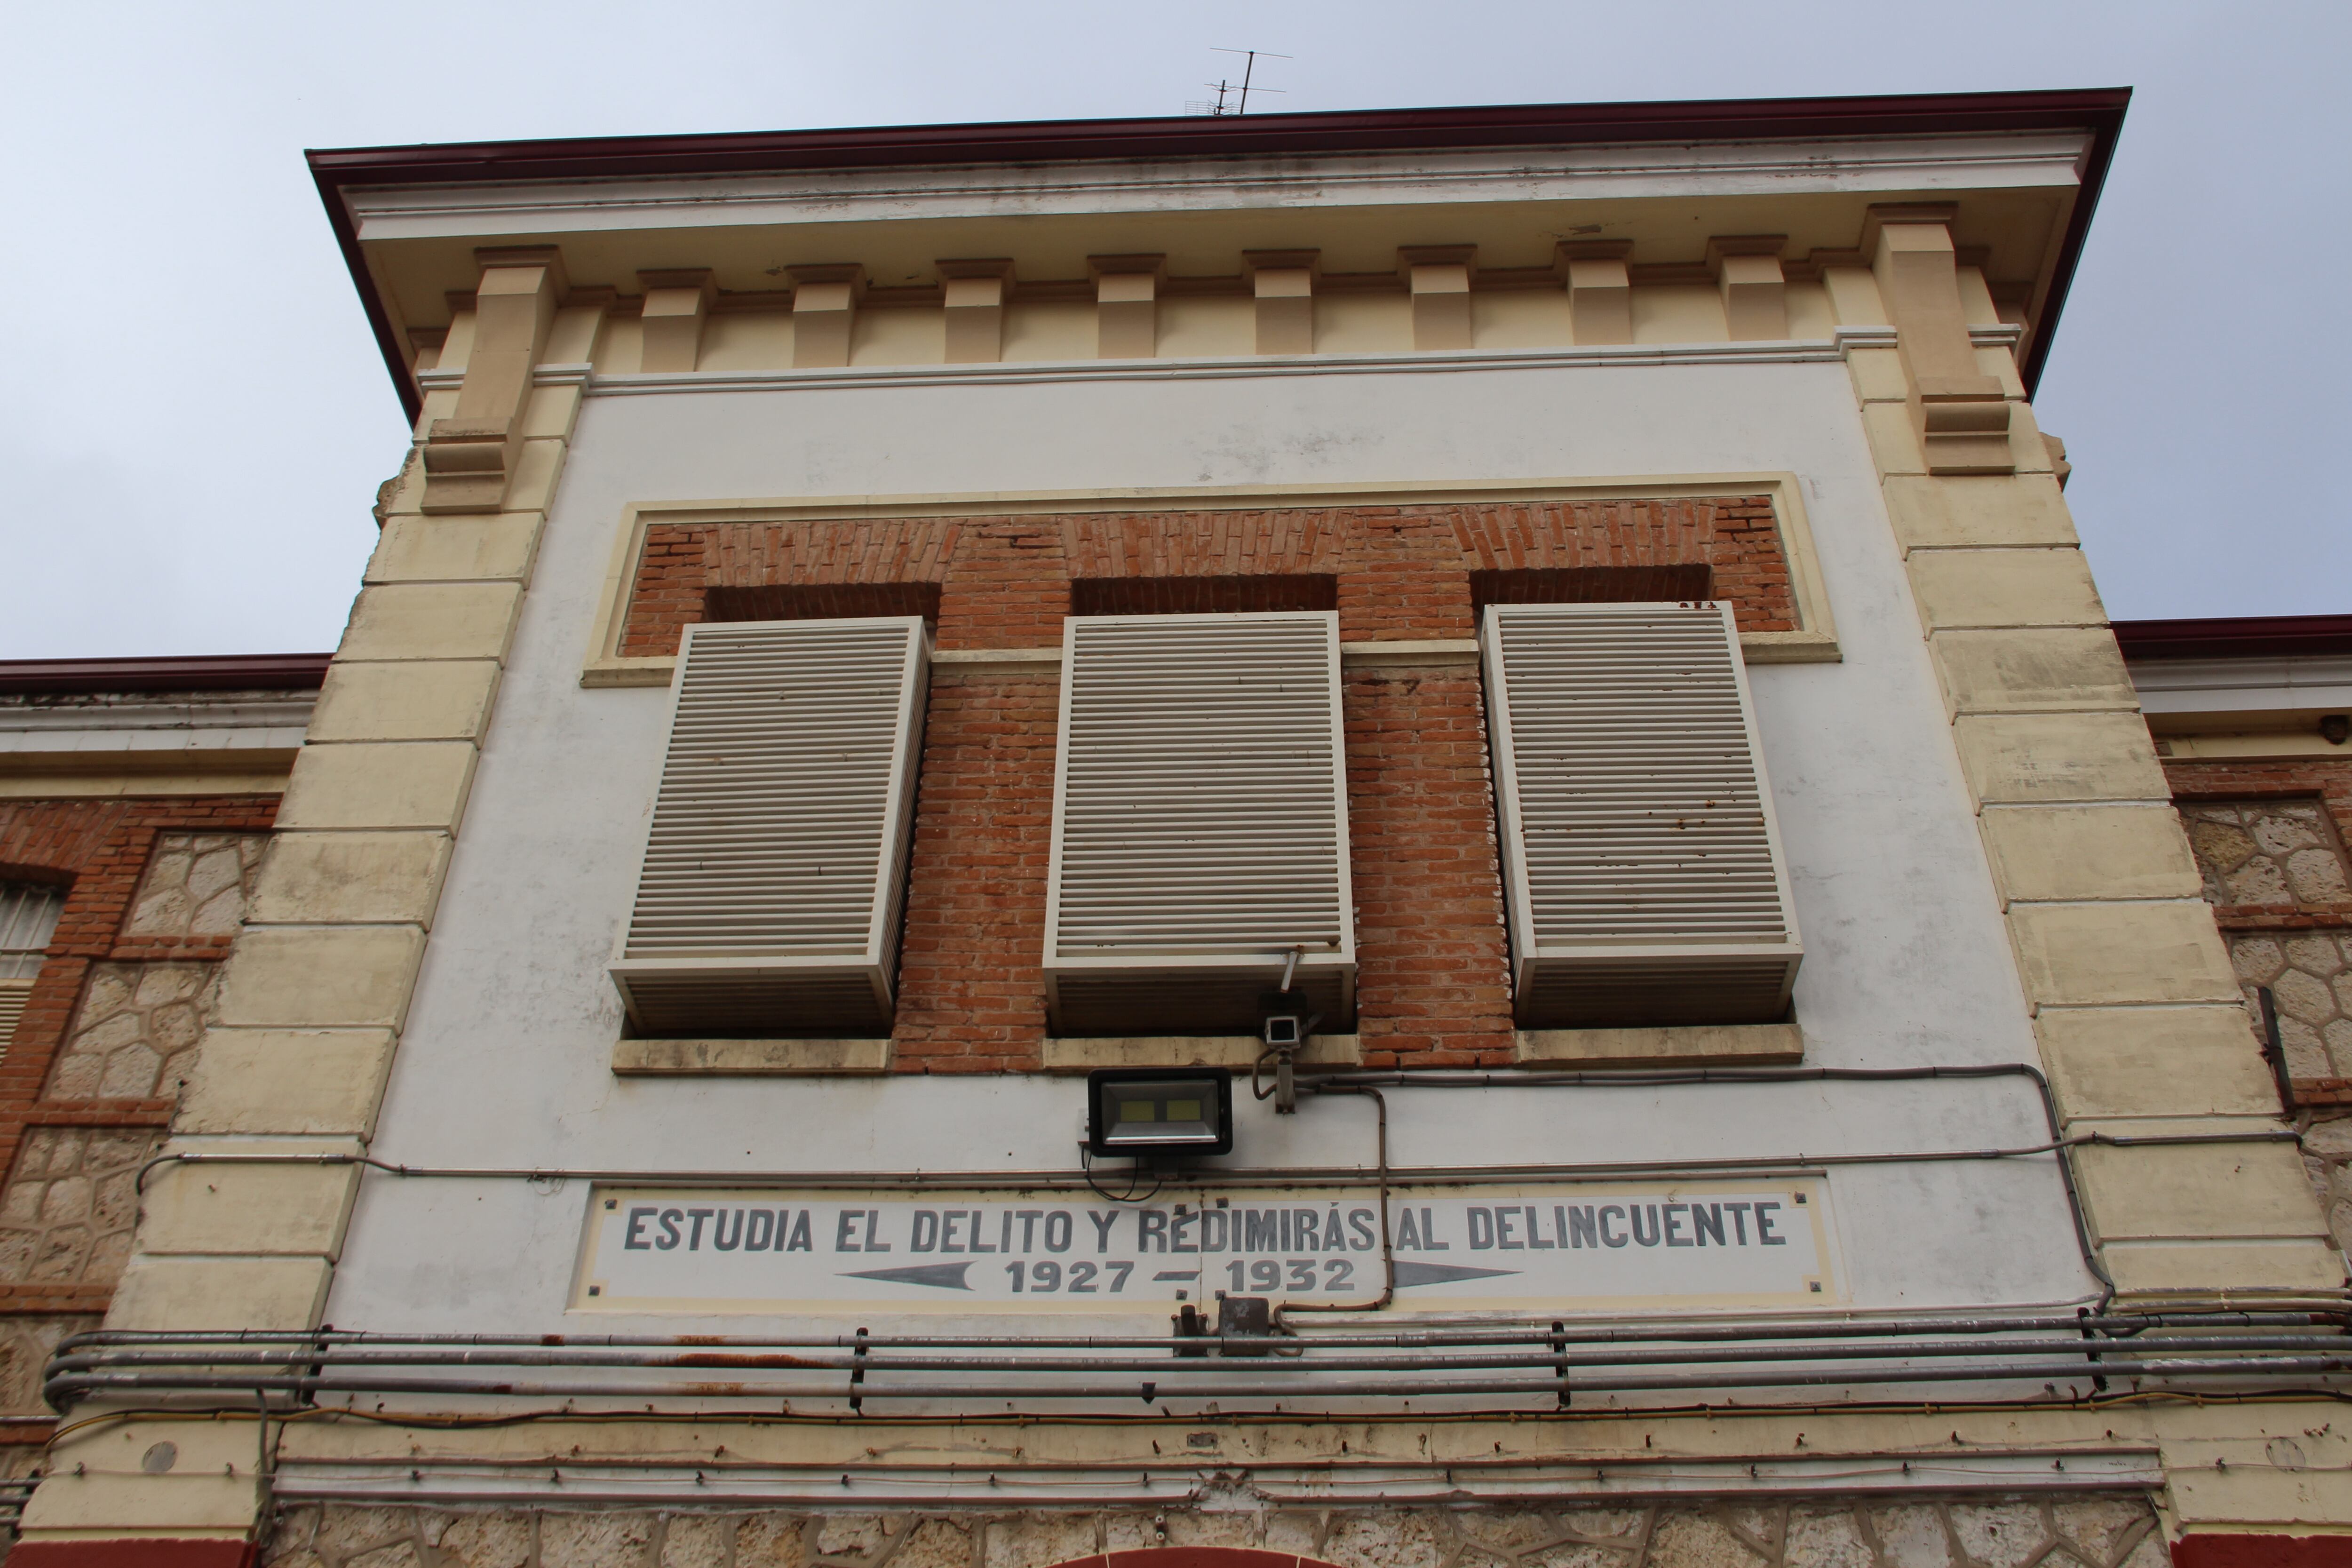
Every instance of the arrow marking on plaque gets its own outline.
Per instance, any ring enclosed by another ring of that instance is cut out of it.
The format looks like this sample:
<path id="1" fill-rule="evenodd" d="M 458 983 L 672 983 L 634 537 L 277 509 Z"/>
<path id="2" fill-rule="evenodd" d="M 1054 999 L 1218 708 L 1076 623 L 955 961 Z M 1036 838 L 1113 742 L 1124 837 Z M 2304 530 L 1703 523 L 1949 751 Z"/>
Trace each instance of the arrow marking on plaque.
<path id="1" fill-rule="evenodd" d="M 1394 1282 L 1399 1289 L 1480 1279 L 1513 1276 L 1522 1271 L 1424 1263 L 1399 1259 L 1394 1265 Z"/>
<path id="2" fill-rule="evenodd" d="M 845 1272 L 840 1277 L 964 1290 L 971 1289 L 964 1279 L 971 1263 L 963 1263 L 910 1266 L 866 1271 Z"/>

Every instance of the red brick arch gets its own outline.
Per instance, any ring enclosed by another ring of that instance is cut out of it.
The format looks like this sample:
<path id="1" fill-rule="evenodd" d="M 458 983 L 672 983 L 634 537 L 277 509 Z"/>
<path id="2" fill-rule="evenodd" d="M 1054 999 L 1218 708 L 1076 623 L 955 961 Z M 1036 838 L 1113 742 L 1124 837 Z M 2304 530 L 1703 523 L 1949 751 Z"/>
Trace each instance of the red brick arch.
<path id="1" fill-rule="evenodd" d="M 1056 1564 L 1054 1568 L 1337 1568 L 1325 1561 L 1286 1552 L 1236 1547 L 1188 1545 L 1130 1549 L 1096 1554 Z"/>

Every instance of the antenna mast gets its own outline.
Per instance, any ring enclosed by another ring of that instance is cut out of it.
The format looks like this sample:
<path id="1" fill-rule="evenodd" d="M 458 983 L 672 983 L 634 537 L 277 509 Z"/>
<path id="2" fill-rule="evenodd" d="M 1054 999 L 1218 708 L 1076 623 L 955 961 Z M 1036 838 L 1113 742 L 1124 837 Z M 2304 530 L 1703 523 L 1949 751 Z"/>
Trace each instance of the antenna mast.
<path id="1" fill-rule="evenodd" d="M 1236 114 L 1245 114 L 1254 75 L 1255 60 L 1259 58 L 1291 59 L 1295 57 L 1260 50 L 1213 47 L 1213 51 L 1245 56 L 1244 77 L 1239 90 Z M 1227 88 L 1223 81 L 1213 84 L 1219 94 L 1218 103 L 1212 114 L 1224 113 L 1223 100 Z M 1259 89 L 1260 92 L 1279 92 L 1283 89 Z"/>

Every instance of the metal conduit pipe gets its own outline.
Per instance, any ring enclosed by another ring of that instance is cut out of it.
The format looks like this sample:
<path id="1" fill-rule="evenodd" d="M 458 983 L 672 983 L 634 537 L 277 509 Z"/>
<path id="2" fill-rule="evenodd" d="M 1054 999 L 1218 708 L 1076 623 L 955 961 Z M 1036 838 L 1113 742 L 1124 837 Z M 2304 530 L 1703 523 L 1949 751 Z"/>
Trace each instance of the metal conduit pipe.
<path id="1" fill-rule="evenodd" d="M 1337 1073 L 1318 1076 L 1317 1083 L 1388 1087 L 1495 1087 L 1501 1082 L 1535 1087 L 1656 1087 L 1720 1083 L 1765 1083 L 1822 1081 L 1893 1081 L 2014 1077 L 2027 1078 L 2035 1087 L 2059 1171 L 2082 1261 L 2101 1287 L 2097 1308 L 2103 1311 L 2115 1297 L 2117 1286 L 2095 1252 L 2062 1121 L 2047 1077 L 2027 1063 L 1881 1068 L 1759 1068 L 1621 1069 L 1513 1074 L 1434 1072 L 1428 1074 Z M 2089 1141 L 2103 1141 L 2100 1134 L 2090 1134 Z"/>
<path id="2" fill-rule="evenodd" d="M 1276 1171 L 1217 1173 L 1219 1185 L 1240 1186 L 1376 1182 L 1385 1191 L 1391 1177 L 1426 1182 L 1444 1179 L 1496 1180 L 1521 1174 L 1561 1176 L 1801 1169 L 1843 1165 L 2055 1156 L 2082 1261 L 2100 1285 L 2099 1310 L 2112 1302 L 2117 1288 L 2095 1254 L 2069 1151 L 2089 1145 L 2118 1147 L 2249 1142 L 2301 1142 L 2298 1131 L 2284 1128 L 2217 1134 L 2122 1135 L 2097 1132 L 2066 1135 L 2046 1078 L 2030 1064 L 2008 1063 L 1885 1068 L 1778 1068 L 1601 1069 L 1584 1071 L 1324 1073 L 1307 1081 L 1318 1092 L 1362 1092 L 1385 1088 L 1623 1088 L 1823 1081 L 1891 1081 L 2022 1077 L 2033 1084 L 2043 1111 L 2049 1142 L 2026 1147 L 1742 1159 L 1415 1169 L 1393 1173 L 1385 1163 L 1385 1103 L 1380 1111 L 1384 1158 L 1375 1177 L 1360 1172 Z M 1076 1189 L 1088 1182 L 1084 1173 L 1040 1172 L 972 1173 L 657 1172 L 619 1170 L 415 1167 L 358 1154 L 210 1154 L 177 1151 L 158 1155 L 140 1166 L 133 1187 L 142 1194 L 150 1173 L 162 1166 L 207 1163 L 355 1164 L 403 1177 L 618 1181 L 676 1185 L 715 1185 L 772 1181 L 803 1187 L 938 1188 L 959 1184 Z M 1393 1255 L 1384 1242 L 1389 1284 L 1377 1306 L 1393 1297 Z M 1344 1310 L 1333 1304 L 1314 1303 L 1311 1310 Z"/>
<path id="3" fill-rule="evenodd" d="M 1729 1318 L 1632 1324 L 1589 1323 L 1555 1330 L 1539 1321 L 1473 1329 L 1369 1331 L 1356 1326 L 1293 1336 L 1227 1339 L 1227 1343 L 1262 1347 L 1404 1348 L 1554 1343 L 1705 1342 L 1728 1340 L 2096 1331 L 2134 1338 L 2162 1328 L 2352 1328 L 2352 1302 L 2335 1300 L 2294 1309 L 2155 1311 L 2093 1316 L 2042 1314 L 1973 1317 L 1919 1314 L 1882 1318 Z M 1051 1332 L 1019 1335 L 899 1335 L 706 1336 L 405 1333 L 323 1329 L 313 1331 L 89 1331 L 63 1339 L 56 1354 L 70 1353 L 92 1345 L 163 1349 L 181 1344 L 204 1349 L 209 1361 L 217 1346 L 277 1345 L 311 1351 L 348 1345 L 494 1348 L 796 1349 L 1063 1348 L 1168 1351 L 1200 1348 L 1200 1339 L 1171 1335 L 1111 1336 Z"/>
<path id="4" fill-rule="evenodd" d="M 1160 1366 L 1151 1379 L 1069 1384 L 929 1383 L 898 1385 L 791 1384 L 598 1382 L 530 1383 L 380 1377 L 291 1376 L 251 1378 L 220 1374 L 86 1373 L 56 1382 L 44 1391 L 55 1403 L 100 1394 L 152 1394 L 173 1392 L 231 1394 L 285 1394 L 308 1402 L 320 1395 L 406 1394 L 443 1397 L 725 1400 L 1160 1400 Z M 1727 1378 L 1719 1372 L 1616 1373 L 1585 1377 L 1435 1379 L 1281 1384 L 1265 1380 L 1189 1382 L 1171 1396 L 1190 1399 L 1254 1398 L 1310 1394 L 1328 1397 L 1417 1398 L 1679 1391 L 1732 1392 L 1773 1388 L 1895 1384 L 1926 1387 L 1958 1383 L 2000 1382 L 2051 1384 L 2100 1375 L 2101 1367 L 2066 1360 L 1936 1368 L 1864 1366 L 1746 1370 Z M 2200 1383 L 2216 1381 L 2275 1389 L 2289 1380 L 2339 1379 L 2352 1373 L 2352 1354 L 2278 1357 L 2154 1358 L 2105 1370 L 2127 1374 L 2138 1382 Z"/>
<path id="5" fill-rule="evenodd" d="M 1502 1351 L 1440 1355 L 1286 1357 L 1273 1372 L 1307 1373 L 1641 1365 L 1660 1363 L 1728 1364 L 1765 1361 L 1963 1358 L 2022 1353 L 2095 1356 L 2301 1351 L 2320 1353 L 2347 1350 L 2340 1335 L 2264 1335 L 2173 1338 L 2124 1343 L 2072 1337 L 2044 1341 L 1908 1341 L 1856 1344 L 1780 1343 L 1725 1349 L 1617 1350 L 1528 1354 Z M 1208 1358 L 1153 1359 L 1054 1356 L 985 1357 L 890 1354 L 886 1351 L 840 1355 L 533 1351 L 304 1352 L 290 1356 L 316 1369 L 404 1366 L 617 1368 L 787 1368 L 804 1371 L 918 1371 L 1055 1373 L 1112 1371 L 1181 1374 L 1224 1371 Z M 284 1366 L 290 1355 L 206 1352 L 202 1356 L 77 1352 L 55 1356 L 48 1375 L 103 1369 L 184 1366 L 199 1358 L 206 1367 Z M 1297 1346 L 1295 1340 L 1235 1341 L 1224 1348 L 1246 1344 L 1262 1352 Z"/>

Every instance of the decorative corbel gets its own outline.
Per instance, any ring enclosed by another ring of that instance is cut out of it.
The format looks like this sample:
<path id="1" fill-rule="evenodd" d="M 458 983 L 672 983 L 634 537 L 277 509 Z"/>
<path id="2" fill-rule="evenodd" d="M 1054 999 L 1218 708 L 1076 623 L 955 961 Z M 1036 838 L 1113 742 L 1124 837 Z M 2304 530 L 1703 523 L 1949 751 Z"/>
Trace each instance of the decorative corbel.
<path id="1" fill-rule="evenodd" d="M 712 273 L 707 269 L 642 270 L 637 274 L 643 291 L 641 370 L 647 372 L 690 372 L 697 368 L 703 329 L 717 293 Z"/>
<path id="2" fill-rule="evenodd" d="M 855 315 L 865 293 L 866 272 L 860 264 L 821 264 L 789 267 L 784 270 L 793 282 L 793 363 L 794 367 L 836 367 L 849 364 Z"/>
<path id="3" fill-rule="evenodd" d="M 1630 304 L 1631 289 L 1628 261 L 1633 245 L 1626 240 L 1562 242 L 1556 247 L 1554 266 L 1569 295 L 1572 341 L 1579 345 L 1630 343 L 1633 340 Z"/>
<path id="4" fill-rule="evenodd" d="M 524 411 L 531 392 L 533 373 L 568 285 L 560 254 L 553 247 L 478 249 L 475 256 L 483 271 L 475 297 L 475 332 L 454 415 L 431 423 L 423 452 L 427 481 L 420 508 L 426 513 L 494 512 L 499 510 L 524 443 Z"/>
<path id="5" fill-rule="evenodd" d="M 1255 351 L 1261 354 L 1308 354 L 1314 351 L 1314 289 L 1319 274 L 1319 250 L 1244 251 L 1243 259 L 1255 301 Z"/>
<path id="6" fill-rule="evenodd" d="M 1167 272 L 1164 255 L 1089 256 L 1088 270 L 1096 284 L 1097 310 L 1097 357 L 1107 359 L 1131 359 L 1154 357 L 1157 341 L 1157 295 Z"/>
<path id="7" fill-rule="evenodd" d="M 1005 308 L 1014 278 L 1014 263 L 1007 258 L 943 259 L 935 264 L 943 285 L 945 333 L 943 356 L 946 363 L 992 363 L 1002 360 Z"/>
<path id="8" fill-rule="evenodd" d="M 1710 237 L 1706 250 L 1706 264 L 1716 278 L 1724 305 L 1728 337 L 1733 341 L 1774 341 L 1788 337 L 1785 279 L 1780 257 L 1786 244 L 1786 236 L 1741 236 Z"/>
<path id="9" fill-rule="evenodd" d="M 2010 408 L 2001 382 L 1979 370 L 1958 289 L 1956 256 L 1948 227 L 1954 208 L 1939 205 L 1872 207 L 1864 226 L 1862 249 L 1869 259 L 1885 310 L 1896 331 L 1896 346 L 1906 378 L 1913 425 L 1930 474 L 2013 473 L 2016 462 L 2010 440 Z"/>
<path id="10" fill-rule="evenodd" d="M 1459 350 L 1472 347 L 1471 290 L 1475 261 L 1475 246 L 1400 247 L 1398 267 L 1411 292 L 1414 346 L 1416 350 Z"/>

